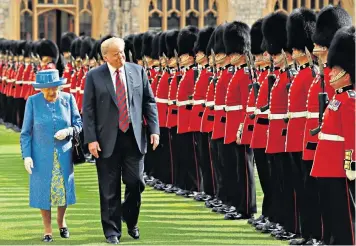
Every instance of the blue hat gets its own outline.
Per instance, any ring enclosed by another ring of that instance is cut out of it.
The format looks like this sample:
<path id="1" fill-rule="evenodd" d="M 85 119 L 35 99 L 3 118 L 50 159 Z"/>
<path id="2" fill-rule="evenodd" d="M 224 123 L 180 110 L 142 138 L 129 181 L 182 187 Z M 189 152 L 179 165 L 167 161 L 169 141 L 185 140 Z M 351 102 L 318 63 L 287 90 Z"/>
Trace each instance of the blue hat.
<path id="1" fill-rule="evenodd" d="M 49 69 L 45 70 L 42 70 L 36 73 L 36 81 L 37 82 L 33 83 L 34 88 L 47 88 L 60 86 L 66 84 L 67 79 L 65 78 L 60 78 L 59 75 L 59 71 L 56 69 Z"/>

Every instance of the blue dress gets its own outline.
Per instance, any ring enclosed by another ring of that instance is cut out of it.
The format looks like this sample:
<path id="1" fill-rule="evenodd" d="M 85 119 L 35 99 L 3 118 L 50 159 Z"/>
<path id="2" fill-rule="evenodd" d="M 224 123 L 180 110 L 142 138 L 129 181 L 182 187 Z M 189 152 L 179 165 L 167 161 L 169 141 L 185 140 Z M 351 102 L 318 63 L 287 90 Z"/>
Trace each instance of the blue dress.
<path id="1" fill-rule="evenodd" d="M 30 157 L 33 159 L 34 167 L 30 176 L 30 197 L 29 202 L 31 207 L 37 208 L 45 210 L 50 210 L 52 203 L 53 187 L 52 183 L 55 173 L 63 177 L 64 185 L 64 191 L 62 192 L 65 196 L 61 205 L 67 206 L 76 203 L 74 176 L 72 158 L 72 144 L 70 136 L 63 140 L 58 140 L 54 138 L 55 133 L 60 130 L 70 127 L 75 127 L 79 133 L 82 129 L 82 121 L 74 98 L 70 93 L 60 92 L 56 101 L 52 103 L 45 100 L 43 93 L 39 93 L 28 98 L 26 105 L 23 125 L 20 138 L 22 155 L 23 158 Z"/>

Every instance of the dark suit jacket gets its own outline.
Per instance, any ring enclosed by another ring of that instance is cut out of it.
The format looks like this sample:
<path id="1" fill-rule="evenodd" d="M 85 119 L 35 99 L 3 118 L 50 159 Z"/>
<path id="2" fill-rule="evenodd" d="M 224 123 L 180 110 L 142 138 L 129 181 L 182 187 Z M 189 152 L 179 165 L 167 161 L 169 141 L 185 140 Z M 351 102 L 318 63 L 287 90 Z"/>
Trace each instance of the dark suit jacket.
<path id="1" fill-rule="evenodd" d="M 113 83 L 108 66 L 105 64 L 89 71 L 87 75 L 84 92 L 83 115 L 84 142 L 87 143 L 98 141 L 101 148 L 100 157 L 107 158 L 111 156 L 115 145 L 118 131 L 119 119 L 116 95 Z M 159 129 L 157 108 L 153 93 L 146 74 L 142 66 L 131 63 L 125 63 L 124 67 L 125 71 L 128 95 L 130 117 L 135 138 L 139 149 L 142 154 L 147 153 L 147 140 L 146 127 L 151 134 L 159 134 Z M 147 127 L 143 125 L 143 116 L 147 122 Z"/>

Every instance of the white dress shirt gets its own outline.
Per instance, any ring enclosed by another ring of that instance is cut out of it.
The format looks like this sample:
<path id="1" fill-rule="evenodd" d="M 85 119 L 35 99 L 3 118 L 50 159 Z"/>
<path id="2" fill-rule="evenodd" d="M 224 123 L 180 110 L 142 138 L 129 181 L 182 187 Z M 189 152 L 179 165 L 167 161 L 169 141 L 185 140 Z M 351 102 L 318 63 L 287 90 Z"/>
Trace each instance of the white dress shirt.
<path id="1" fill-rule="evenodd" d="M 129 120 L 130 118 L 129 107 L 128 98 L 127 85 L 125 71 L 124 67 L 123 65 L 120 69 L 119 67 L 120 75 L 120 79 L 123 84 L 124 84 L 125 88 L 126 102 L 128 112 Z M 109 69 L 113 84 L 115 92 L 116 94 L 116 76 L 117 72 L 116 71 L 117 69 L 112 66 L 108 63 L 107 64 Z M 131 123 L 131 120 L 130 121 Z"/>

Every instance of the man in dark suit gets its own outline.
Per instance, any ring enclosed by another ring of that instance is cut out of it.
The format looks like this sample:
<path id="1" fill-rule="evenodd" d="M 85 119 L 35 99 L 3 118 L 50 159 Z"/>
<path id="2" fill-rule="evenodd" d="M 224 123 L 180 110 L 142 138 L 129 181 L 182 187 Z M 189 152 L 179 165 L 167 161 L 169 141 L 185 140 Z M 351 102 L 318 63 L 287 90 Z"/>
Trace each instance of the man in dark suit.
<path id="1" fill-rule="evenodd" d="M 154 150 L 159 143 L 159 129 L 157 109 L 154 97 L 145 72 L 141 66 L 131 63 L 125 63 L 124 42 L 121 38 L 112 37 L 101 43 L 101 51 L 106 63 L 88 72 L 84 91 L 83 114 L 84 133 L 85 143 L 88 143 L 91 154 L 97 159 L 96 164 L 99 184 L 102 228 L 108 243 L 118 244 L 121 236 L 121 218 L 126 222 L 129 235 L 135 239 L 140 237 L 137 225 L 141 201 L 141 194 L 146 186 L 143 179 L 144 158 L 147 148 L 146 129 L 150 132 L 150 140 Z M 125 200 L 121 205 L 121 174 L 125 186 Z M 142 125 L 145 118 L 147 126 Z"/>

